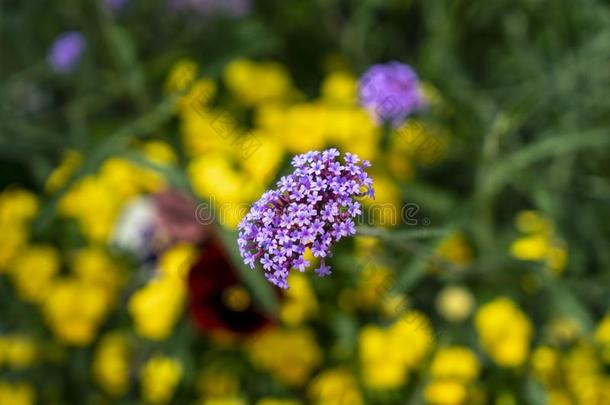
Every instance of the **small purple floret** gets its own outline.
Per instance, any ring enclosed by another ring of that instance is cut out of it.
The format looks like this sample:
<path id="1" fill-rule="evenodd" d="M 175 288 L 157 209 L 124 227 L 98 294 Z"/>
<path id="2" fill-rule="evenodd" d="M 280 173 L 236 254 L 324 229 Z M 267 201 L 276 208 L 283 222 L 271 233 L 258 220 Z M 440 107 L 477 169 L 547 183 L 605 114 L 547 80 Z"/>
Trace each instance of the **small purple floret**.
<path id="1" fill-rule="evenodd" d="M 342 163 L 339 159 L 340 153 L 334 148 L 322 152 L 314 151 L 295 156 L 292 161 L 294 172 L 281 178 L 276 184 L 277 188 L 266 192 L 252 207 L 239 226 L 238 244 L 244 263 L 254 268 L 256 261 L 260 263 L 265 273 L 267 280 L 281 288 L 289 288 L 286 279 L 291 269 L 305 271 L 309 263 L 304 257 L 307 248 L 310 248 L 314 256 L 321 258 L 320 267 L 314 271 L 321 277 L 331 274 L 330 266 L 326 265 L 325 258 L 332 256 L 331 247 L 338 239 L 356 234 L 354 218 L 361 213 L 360 204 L 353 200 L 357 197 L 374 197 L 373 182 L 363 168 L 370 167 L 369 161 L 362 161 L 355 155 L 345 152 Z"/>
<path id="2" fill-rule="evenodd" d="M 72 72 L 77 66 L 86 47 L 86 39 L 80 32 L 74 31 L 66 32 L 59 35 L 51 46 L 48 55 L 48 62 L 52 69 L 57 72 L 63 74 Z"/>
<path id="3" fill-rule="evenodd" d="M 381 123 L 390 122 L 394 128 L 400 126 L 410 114 L 426 105 L 422 95 L 418 78 L 414 70 L 408 65 L 393 61 L 385 64 L 377 64 L 372 66 L 364 73 L 359 82 L 359 99 L 362 106 L 367 109 L 377 122 Z"/>

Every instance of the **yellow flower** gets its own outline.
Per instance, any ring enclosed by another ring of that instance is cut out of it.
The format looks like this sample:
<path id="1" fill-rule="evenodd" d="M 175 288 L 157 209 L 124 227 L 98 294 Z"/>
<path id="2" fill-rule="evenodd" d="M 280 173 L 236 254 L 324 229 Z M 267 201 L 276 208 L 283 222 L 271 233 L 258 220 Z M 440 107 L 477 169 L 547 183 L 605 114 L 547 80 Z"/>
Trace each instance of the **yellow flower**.
<path id="1" fill-rule="evenodd" d="M 60 258 L 58 253 L 53 247 L 44 245 L 34 245 L 23 249 L 15 259 L 11 265 L 11 275 L 19 296 L 22 300 L 33 302 L 39 302 L 43 300 L 52 281 L 59 269 L 60 263 Z"/>
<path id="2" fill-rule="evenodd" d="M 373 261 L 367 263 L 359 276 L 357 294 L 358 292 L 358 302 L 361 307 L 366 310 L 378 309 L 383 302 L 383 298 L 388 294 L 393 287 L 396 280 L 393 272 L 386 266 Z"/>
<path id="3" fill-rule="evenodd" d="M 162 276 L 154 279 L 134 293 L 131 297 L 128 304 L 128 310 L 134 321 L 134 325 L 136 332 L 141 336 L 153 340 L 165 340 L 171 333 L 182 312 L 185 300 L 185 288 L 183 282 L 175 278 Z"/>
<path id="4" fill-rule="evenodd" d="M 596 343 L 600 345 L 602 352 L 602 359 L 606 364 L 610 364 L 610 313 L 601 320 L 596 329 L 595 334 L 595 339 Z"/>
<path id="5" fill-rule="evenodd" d="M 125 201 L 138 195 L 144 190 L 141 173 L 141 169 L 129 160 L 117 157 L 111 157 L 104 162 L 100 168 L 99 173 L 100 180 L 104 182 L 109 189 L 123 201 Z"/>
<path id="6" fill-rule="evenodd" d="M 161 274 L 166 277 L 171 277 L 183 282 L 187 278 L 189 269 L 196 259 L 197 252 L 196 248 L 192 244 L 184 243 L 177 243 L 163 253 L 159 259 L 159 264 L 158 264 Z"/>
<path id="7" fill-rule="evenodd" d="M 583 327 L 577 319 L 569 316 L 559 316 L 552 318 L 548 325 L 549 336 L 552 342 L 559 345 L 564 345 L 575 341 L 583 332 Z"/>
<path id="8" fill-rule="evenodd" d="M 563 272 L 567 264 L 568 256 L 564 241 L 556 237 L 553 225 L 549 220 L 535 211 L 527 210 L 518 213 L 515 220 L 517 228 L 523 235 L 512 242 L 510 249 L 511 255 L 519 260 L 536 261 L 540 261 L 545 263 L 548 270 L 557 275 Z"/>
<path id="9" fill-rule="evenodd" d="M 475 319 L 475 324 L 482 346 L 496 363 L 501 366 L 512 367 L 523 364 L 529 353 L 529 346 L 533 331 L 531 322 L 523 312 L 508 298 L 500 297 L 482 306 L 477 313 Z"/>
<path id="10" fill-rule="evenodd" d="M 7 271 L 8 266 L 22 247 L 26 245 L 29 237 L 27 228 L 23 225 L 5 224 L 0 224 L 0 273 L 3 273 Z"/>
<path id="11" fill-rule="evenodd" d="M 462 383 L 452 380 L 444 380 L 436 380 L 426 385 L 424 393 L 426 402 L 430 404 L 441 405 L 456 405 L 463 404 L 467 396 L 467 389 Z"/>
<path id="12" fill-rule="evenodd" d="M 80 278 L 83 282 L 92 284 L 102 289 L 106 294 L 109 304 L 113 301 L 117 291 L 123 281 L 122 275 L 118 266 L 106 252 L 99 247 L 89 246 L 76 252 L 72 260 L 72 270 L 74 274 Z"/>
<path id="13" fill-rule="evenodd" d="M 283 399 L 277 398 L 265 397 L 256 402 L 256 405 L 299 405 L 302 403 L 298 401 L 291 399 Z"/>
<path id="14" fill-rule="evenodd" d="M 306 329 L 273 329 L 263 333 L 248 345 L 247 349 L 250 360 L 256 367 L 270 372 L 279 380 L 289 386 L 302 386 L 315 368 L 322 362 L 322 351 L 316 342 L 313 333 Z"/>
<path id="15" fill-rule="evenodd" d="M 173 358 L 157 355 L 150 358 L 143 367 L 140 373 L 140 379 L 142 396 L 145 401 L 156 404 L 162 404 L 170 401 L 179 382 L 182 377 L 182 368 L 179 362 Z"/>
<path id="16" fill-rule="evenodd" d="M 398 225 L 401 221 L 402 199 L 399 187 L 385 175 L 372 175 L 375 186 L 375 200 L 365 199 L 365 208 L 363 211 L 367 220 L 379 225 L 388 227 Z"/>
<path id="17" fill-rule="evenodd" d="M 285 101 L 293 91 L 291 81 L 287 71 L 281 65 L 271 62 L 256 62 L 245 59 L 237 59 L 228 64 L 224 72 L 224 79 L 227 86 L 232 93 L 244 104 L 248 106 L 254 106 L 263 103 Z"/>
<path id="18" fill-rule="evenodd" d="M 80 346 L 89 344 L 95 336 L 98 327 L 105 315 L 108 305 L 104 291 L 99 287 L 74 278 L 64 278 L 54 282 L 45 298 L 43 310 L 46 319 L 57 338 L 68 344 Z"/>
<path id="19" fill-rule="evenodd" d="M 548 346 L 540 346 L 534 350 L 531 360 L 533 370 L 537 378 L 544 382 L 546 384 L 550 384 L 554 381 L 558 381 L 558 374 L 560 367 L 560 359 L 559 354 L 555 349 Z"/>
<path id="20" fill-rule="evenodd" d="M 430 374 L 437 379 L 453 379 L 464 383 L 473 381 L 478 378 L 480 370 L 480 364 L 475 354 L 468 347 L 454 346 L 449 346 L 438 350 L 433 359 L 430 368 Z"/>
<path id="21" fill-rule="evenodd" d="M 156 164 L 163 165 L 168 165 L 175 164 L 177 160 L 176 154 L 170 145 L 165 142 L 157 140 L 152 140 L 142 143 L 139 147 L 140 151 L 152 162 Z"/>
<path id="22" fill-rule="evenodd" d="M 263 131 L 254 131 L 249 133 L 249 136 L 253 137 L 257 140 L 256 148 L 253 152 L 253 155 L 245 159 L 241 159 L 242 168 L 249 176 L 264 185 L 271 180 L 274 179 L 284 156 L 284 149 L 279 139 Z"/>
<path id="23" fill-rule="evenodd" d="M 29 367 L 35 361 L 37 354 L 37 348 L 32 339 L 25 335 L 14 334 L 10 335 L 0 336 L 0 367 L 4 361 L 8 367 L 20 369 Z"/>
<path id="24" fill-rule="evenodd" d="M 280 319 L 286 324 L 290 326 L 297 326 L 316 315 L 318 309 L 318 305 L 316 297 L 310 285 L 307 277 L 300 273 L 292 272 L 287 279 L 291 289 L 286 290 L 286 295 L 284 300 L 280 309 Z"/>
<path id="25" fill-rule="evenodd" d="M 201 155 L 191 161 L 188 168 L 189 175 L 193 188 L 198 195 L 208 200 L 217 219 L 221 224 L 230 228 L 236 228 L 243 216 L 247 213 L 248 207 L 247 203 L 259 197 L 263 190 L 263 183 L 254 179 L 245 172 L 238 169 L 232 163 L 232 157 L 219 153 Z"/>
<path id="26" fill-rule="evenodd" d="M 452 322 L 461 322 L 468 318 L 472 312 L 474 305 L 474 299 L 469 290 L 459 286 L 446 286 L 438 295 L 436 301 L 436 308 L 442 317 Z"/>
<path id="27" fill-rule="evenodd" d="M 66 216 L 76 219 L 79 225 L 81 232 L 92 241 L 97 242 L 105 243 L 110 235 L 121 206 L 123 202 L 117 192 L 111 188 L 109 184 L 101 180 L 96 176 L 86 176 L 74 184 L 66 194 L 60 199 L 59 208 L 60 213 Z"/>
<path id="28" fill-rule="evenodd" d="M 568 392 L 561 390 L 549 390 L 547 398 L 548 398 L 548 404 L 555 405 L 572 405 L 573 402 Z"/>
<path id="29" fill-rule="evenodd" d="M 325 145 L 327 140 L 326 127 L 328 111 L 324 105 L 313 103 L 299 103 L 291 106 L 284 111 L 283 118 L 279 127 L 275 129 L 278 133 L 287 149 L 295 153 L 303 153 L 310 150 L 320 149 Z"/>
<path id="30" fill-rule="evenodd" d="M 0 223 L 3 227 L 8 224 L 19 225 L 23 225 L 30 220 L 31 220 L 38 210 L 39 204 L 38 198 L 32 193 L 26 190 L 15 188 L 9 188 L 0 193 Z"/>
<path id="31" fill-rule="evenodd" d="M 446 137 L 441 130 L 419 120 L 413 119 L 409 119 L 399 128 L 394 131 L 391 143 L 391 149 L 396 154 L 404 159 L 408 159 L 416 162 L 422 165 L 429 166 L 434 164 L 441 160 L 446 153 L 447 147 Z"/>
<path id="32" fill-rule="evenodd" d="M 363 399 L 356 380 L 352 374 L 346 370 L 339 369 L 325 371 L 316 376 L 310 384 L 308 388 L 308 395 L 312 400 L 314 404 L 323 405 L 332 405 L 343 404 L 358 405 L 363 404 Z"/>
<path id="33" fill-rule="evenodd" d="M 469 243 L 465 236 L 459 233 L 455 233 L 442 241 L 437 248 L 437 253 L 441 260 L 445 261 L 456 267 L 458 270 L 469 266 L 472 261 L 473 254 Z"/>
<path id="34" fill-rule="evenodd" d="M 166 80 L 165 87 L 166 93 L 177 93 L 181 96 L 178 101 L 178 109 L 182 112 L 202 107 L 206 105 L 212 100 L 216 93 L 216 85 L 210 78 L 197 79 L 198 66 L 195 62 L 189 59 L 181 59 L 173 65 Z"/>
<path id="35" fill-rule="evenodd" d="M 519 238 L 513 242 L 510 249 L 513 256 L 521 260 L 541 260 L 546 257 L 549 247 L 549 241 L 546 235 L 538 234 Z"/>
<path id="36" fill-rule="evenodd" d="M 552 231 L 552 226 L 547 219 L 541 216 L 538 212 L 531 210 L 525 210 L 518 213 L 515 219 L 515 224 L 517 228 L 521 233 L 528 234 L 547 234 Z"/>
<path id="37" fill-rule="evenodd" d="M 239 390 L 239 380 L 237 375 L 229 369 L 223 368 L 223 364 L 217 364 L 213 363 L 207 366 L 200 374 L 198 380 L 198 387 L 201 394 L 204 398 L 214 397 L 216 398 L 233 396 L 238 394 Z"/>
<path id="38" fill-rule="evenodd" d="M 130 363 L 128 343 L 126 336 L 116 332 L 105 335 L 101 340 L 96 350 L 93 361 L 92 370 L 96 382 L 108 393 L 114 396 L 120 396 L 126 393 L 129 387 L 129 373 Z"/>
<path id="39" fill-rule="evenodd" d="M 205 399 L 200 403 L 203 405 L 247 405 L 247 403 L 244 399 L 237 397 L 223 397 L 221 398 L 211 398 Z"/>
<path id="40" fill-rule="evenodd" d="M 64 155 L 58 167 L 53 170 L 47 179 L 45 185 L 45 191 L 52 193 L 58 190 L 66 184 L 76 169 L 78 169 L 82 163 L 83 157 L 80 152 L 73 150 L 69 150 L 64 153 Z"/>
<path id="41" fill-rule="evenodd" d="M 193 83 L 197 76 L 198 67 L 195 61 L 188 59 L 181 59 L 174 63 L 171 68 L 165 83 L 165 89 L 166 93 L 181 92 L 185 92 L 189 86 Z"/>
<path id="42" fill-rule="evenodd" d="M 337 71 L 328 75 L 323 81 L 321 90 L 322 96 L 326 102 L 343 105 L 352 105 L 356 103 L 357 81 L 356 77 L 351 73 L 343 71 Z"/>
<path id="43" fill-rule="evenodd" d="M 12 383 L 0 381 L 0 404 L 21 405 L 30 405 L 34 404 L 35 398 L 35 392 L 33 387 L 28 383 L 24 382 Z"/>
<path id="44" fill-rule="evenodd" d="M 28 191 L 17 188 L 10 188 L 0 192 L 0 273 L 4 272 L 10 263 L 24 245 L 25 246 L 29 237 L 28 228 L 29 223 L 38 210 L 39 203 L 37 197 Z"/>
<path id="45" fill-rule="evenodd" d="M 406 382 L 409 371 L 419 366 L 433 345 L 434 338 L 427 318 L 420 312 L 411 310 L 393 323 L 389 328 L 380 328 L 376 326 L 368 325 L 361 330 L 359 338 L 360 346 L 360 359 L 362 363 L 364 383 L 369 387 L 375 389 L 387 389 L 398 388 Z"/>

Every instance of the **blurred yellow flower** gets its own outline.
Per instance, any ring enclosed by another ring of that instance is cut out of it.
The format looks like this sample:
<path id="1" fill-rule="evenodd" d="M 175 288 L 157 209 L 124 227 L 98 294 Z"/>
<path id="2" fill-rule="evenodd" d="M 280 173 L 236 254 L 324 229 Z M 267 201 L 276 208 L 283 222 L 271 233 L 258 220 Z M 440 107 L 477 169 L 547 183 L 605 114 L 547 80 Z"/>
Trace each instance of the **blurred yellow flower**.
<path id="1" fill-rule="evenodd" d="M 48 323 L 58 339 L 68 344 L 80 346 L 89 344 L 95 336 L 98 327 L 105 315 L 108 305 L 106 295 L 102 288 L 75 278 L 65 278 L 55 281 L 50 287 L 43 305 L 43 312 Z"/>
<path id="2" fill-rule="evenodd" d="M 153 340 L 165 340 L 171 333 L 182 312 L 186 296 L 185 288 L 183 281 L 172 277 L 162 276 L 153 279 L 133 294 L 129 300 L 128 305 L 128 310 L 134 321 L 134 325 L 136 332 L 141 336 Z"/>
<path id="3" fill-rule="evenodd" d="M 342 404 L 359 405 L 364 403 L 357 381 L 353 375 L 349 371 L 342 369 L 326 370 L 319 374 L 313 379 L 308 388 L 308 395 L 311 399 L 313 404 L 322 405 L 337 405 Z"/>
<path id="4" fill-rule="evenodd" d="M 437 254 L 441 260 L 449 263 L 457 269 L 462 269 L 469 266 L 472 262 L 473 254 L 471 246 L 465 236 L 460 233 L 454 233 L 443 240 L 437 247 Z"/>
<path id="5" fill-rule="evenodd" d="M 107 334 L 103 337 L 98 345 L 94 355 L 92 367 L 93 375 L 96 381 L 105 391 L 113 396 L 117 397 L 126 393 L 129 387 L 129 379 L 130 363 L 128 342 L 126 336 L 117 332 Z"/>
<path id="6" fill-rule="evenodd" d="M 73 150 L 67 150 L 64 154 L 58 167 L 55 168 L 48 177 L 45 184 L 46 191 L 52 193 L 58 190 L 66 184 L 76 169 L 78 169 L 82 163 L 83 157 L 80 152 Z"/>
<path id="7" fill-rule="evenodd" d="M 196 109 L 204 106 L 208 104 L 216 94 L 216 84 L 211 79 L 207 78 L 197 79 L 198 69 L 197 63 L 189 59 L 180 59 L 171 68 L 165 83 L 165 89 L 166 93 L 178 93 L 180 96 L 177 104 L 180 111 L 183 112 L 189 109 Z"/>
<path id="8" fill-rule="evenodd" d="M 395 275 L 389 267 L 374 261 L 371 261 L 366 263 L 359 276 L 357 288 L 358 300 L 358 305 L 363 309 L 369 311 L 376 309 L 382 309 L 383 300 L 388 294 L 396 281 Z"/>
<path id="9" fill-rule="evenodd" d="M 29 237 L 29 233 L 28 226 L 30 221 L 38 211 L 39 202 L 36 196 L 32 192 L 17 188 L 8 188 L 0 193 L 0 273 L 5 272 L 9 264 L 17 254 L 20 249 L 25 246 Z"/>
<path id="10" fill-rule="evenodd" d="M 540 346 L 533 351 L 531 358 L 531 362 L 534 373 L 539 380 L 548 385 L 554 385 L 553 382 L 559 381 L 560 363 L 560 353 L 555 349 L 548 346 Z"/>
<path id="11" fill-rule="evenodd" d="M 474 305 L 474 297 L 470 291 L 463 287 L 455 285 L 444 287 L 436 298 L 436 308 L 440 315 L 447 320 L 453 322 L 461 322 L 468 318 L 472 313 Z"/>
<path id="12" fill-rule="evenodd" d="M 596 343 L 600 346 L 603 361 L 607 364 L 610 364 L 610 313 L 601 320 L 596 329 L 595 334 L 595 339 Z"/>
<path id="13" fill-rule="evenodd" d="M 56 249 L 51 246 L 43 245 L 32 245 L 20 251 L 11 264 L 10 275 L 15 285 L 18 294 L 21 299 L 32 302 L 39 302 L 43 300 L 54 277 L 58 273 L 60 265 L 60 259 L 59 254 Z"/>
<path id="14" fill-rule="evenodd" d="M 203 405 L 247 405 L 247 403 L 244 399 L 237 397 L 221 397 L 219 398 L 209 398 L 205 399 L 200 403 Z"/>
<path id="15" fill-rule="evenodd" d="M 28 221 L 32 219 L 37 212 L 39 207 L 38 197 L 34 194 L 26 190 L 18 188 L 9 188 L 0 193 L 0 224 L 5 225 L 10 224 L 23 225 Z"/>
<path id="16" fill-rule="evenodd" d="M 59 212 L 63 215 L 76 219 L 79 225 L 80 231 L 88 238 L 94 242 L 98 242 L 103 243 L 107 242 L 113 228 L 113 225 L 118 214 L 122 203 L 120 195 L 110 185 L 96 176 L 91 175 L 80 179 L 61 198 L 59 204 Z"/>
<path id="17" fill-rule="evenodd" d="M 25 226 L 12 224 L 0 224 L 0 273 L 6 272 L 9 264 L 17 254 L 21 248 L 25 246 L 29 237 L 28 229 Z"/>
<path id="18" fill-rule="evenodd" d="M 140 373 L 140 381 L 142 396 L 145 401 L 155 404 L 163 404 L 170 401 L 179 382 L 182 377 L 182 367 L 178 361 L 173 358 L 157 355 L 150 358 L 144 365 Z"/>
<path id="19" fill-rule="evenodd" d="M 21 405 L 32 405 L 35 401 L 35 392 L 33 387 L 31 384 L 24 382 L 11 383 L 0 380 L 0 404 Z"/>
<path id="20" fill-rule="evenodd" d="M 429 166 L 439 162 L 444 156 L 448 147 L 446 137 L 440 129 L 417 119 L 408 119 L 402 126 L 394 131 L 391 143 L 391 149 L 393 153 L 403 157 L 405 159 L 413 161 L 425 166 Z"/>
<path id="21" fill-rule="evenodd" d="M 316 341 L 312 332 L 307 329 L 283 329 L 276 328 L 264 332 L 248 345 L 247 352 L 251 362 L 257 367 L 270 372 L 280 381 L 289 386 L 302 386 L 314 370 L 322 361 L 322 352 Z"/>
<path id="22" fill-rule="evenodd" d="M 171 146 L 167 143 L 163 141 L 157 140 L 151 140 L 149 141 L 143 142 L 137 145 L 140 152 L 148 159 L 153 163 L 160 165 L 171 165 L 176 163 L 177 157 L 174 151 Z"/>
<path id="23" fill-rule="evenodd" d="M 318 305 L 316 297 L 310 285 L 308 278 L 303 274 L 292 271 L 288 277 L 288 281 L 290 288 L 286 291 L 285 298 L 280 309 L 280 318 L 286 325 L 293 326 L 297 326 L 310 319 L 317 314 L 318 309 Z"/>
<path id="24" fill-rule="evenodd" d="M 426 385 L 424 393 L 426 403 L 438 405 L 457 405 L 464 404 L 467 397 L 467 390 L 463 383 L 456 381 L 439 379 L 441 380 L 436 380 Z"/>
<path id="25" fill-rule="evenodd" d="M 94 246 L 88 246 L 76 252 L 72 258 L 72 272 L 82 281 L 93 285 L 102 289 L 106 294 L 107 300 L 109 304 L 113 303 L 116 294 L 123 281 L 123 277 L 118 266 L 108 254 L 102 248 Z"/>
<path id="26" fill-rule="evenodd" d="M 435 354 L 430 367 L 430 373 L 434 378 L 443 379 L 451 379 L 466 383 L 474 380 L 478 378 L 480 370 L 480 365 L 477 357 L 469 348 L 461 346 L 450 346 L 439 349 Z"/>
<path id="27" fill-rule="evenodd" d="M 185 92 L 197 77 L 198 67 L 197 62 L 187 58 L 176 61 L 171 68 L 165 83 L 165 93 L 181 92 Z"/>
<path id="28" fill-rule="evenodd" d="M 231 397 L 237 395 L 239 391 L 239 380 L 237 375 L 231 370 L 225 367 L 221 364 L 216 364 L 212 362 L 201 372 L 198 378 L 198 388 L 203 398 L 215 397 L 213 398 Z"/>
<path id="29" fill-rule="evenodd" d="M 570 316 L 558 316 L 552 318 L 547 326 L 550 341 L 558 345 L 565 345 L 574 342 L 583 332 L 583 328 L 579 321 L 575 318 Z"/>
<path id="30" fill-rule="evenodd" d="M 377 174 L 373 173 L 372 177 L 374 182 L 375 192 L 375 200 L 369 199 L 364 201 L 365 205 L 364 214 L 367 221 L 372 221 L 372 224 L 389 227 L 395 226 L 401 222 L 402 208 L 402 199 L 398 185 L 384 174 Z"/>
<path id="31" fill-rule="evenodd" d="M 344 71 L 335 71 L 326 76 L 321 87 L 321 93 L 324 100 L 330 103 L 350 106 L 355 104 L 357 100 L 356 97 L 358 83 L 356 77 L 351 73 Z"/>
<path id="32" fill-rule="evenodd" d="M 227 65 L 224 72 L 224 81 L 229 89 L 244 105 L 253 106 L 263 103 L 284 101 L 294 92 L 289 74 L 282 65 L 272 62 L 257 62 L 245 59 L 236 59 Z"/>
<path id="33" fill-rule="evenodd" d="M 197 251 L 194 245 L 182 242 L 174 245 L 165 251 L 163 253 L 159 259 L 158 267 L 162 275 L 166 277 L 171 277 L 184 282 L 187 278 L 189 269 L 197 257 Z"/>
<path id="34" fill-rule="evenodd" d="M 4 364 L 11 368 L 20 369 L 26 368 L 32 365 L 36 358 L 38 353 L 37 347 L 32 339 L 27 336 L 19 334 L 11 334 L 7 335 L 0 335 L 0 368 Z"/>
<path id="35" fill-rule="evenodd" d="M 478 311 L 475 318 L 475 325 L 483 348 L 498 365 L 509 367 L 519 366 L 524 363 L 529 353 L 529 345 L 532 337 L 533 329 L 531 322 L 512 300 L 504 297 L 499 297 L 483 305 Z"/>
<path id="36" fill-rule="evenodd" d="M 381 328 L 371 325 L 365 326 L 360 332 L 359 340 L 360 344 L 360 359 L 362 364 L 364 384 L 373 389 L 387 389 L 398 388 L 406 382 L 409 371 L 418 367 L 434 344 L 434 337 L 428 320 L 424 314 L 411 309 L 388 328 Z"/>
<path id="37" fill-rule="evenodd" d="M 510 248 L 511 255 L 519 260 L 538 261 L 545 263 L 546 268 L 556 275 L 561 274 L 565 269 L 568 258 L 567 249 L 564 241 L 558 238 L 555 234 L 554 227 L 551 222 L 536 211 L 526 210 L 518 213 L 515 220 L 516 227 L 523 235 L 513 241 Z"/>
<path id="38" fill-rule="evenodd" d="M 301 402 L 291 399 L 274 398 L 270 397 L 266 397 L 261 399 L 256 402 L 256 405 L 301 405 Z"/>

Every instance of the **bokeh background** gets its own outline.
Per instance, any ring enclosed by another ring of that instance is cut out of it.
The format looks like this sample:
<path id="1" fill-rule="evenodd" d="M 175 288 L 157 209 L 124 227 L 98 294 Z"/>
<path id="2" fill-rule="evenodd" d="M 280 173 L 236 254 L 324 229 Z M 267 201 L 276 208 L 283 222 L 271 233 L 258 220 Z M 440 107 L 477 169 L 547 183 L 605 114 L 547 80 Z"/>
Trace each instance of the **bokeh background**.
<path id="1" fill-rule="evenodd" d="M 230 405 L 487 404 L 610 404 L 610 6 L 604 1 L 530 0 L 511 1 L 309 0 L 185 0 L 27 1 L 5 0 L 0 8 L 0 404 L 184 404 Z M 335 245 L 331 276 L 321 279 L 310 271 L 290 275 L 288 290 L 280 290 L 243 265 L 236 247 L 237 225 L 251 203 L 289 171 L 294 154 L 330 147 L 371 160 L 376 199 L 366 204 L 357 236 Z M 359 77 L 373 65 L 393 61 L 408 64 L 416 71 L 425 105 L 394 127 L 378 123 L 357 97 Z"/>

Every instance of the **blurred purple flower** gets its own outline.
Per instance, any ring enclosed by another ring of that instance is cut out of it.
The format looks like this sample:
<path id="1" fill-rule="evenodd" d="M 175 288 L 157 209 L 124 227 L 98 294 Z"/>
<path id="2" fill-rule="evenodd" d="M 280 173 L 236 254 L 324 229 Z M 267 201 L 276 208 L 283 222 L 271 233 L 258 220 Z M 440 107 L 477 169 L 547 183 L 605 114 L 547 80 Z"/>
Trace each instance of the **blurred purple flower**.
<path id="1" fill-rule="evenodd" d="M 250 0 L 170 0 L 170 5 L 177 10 L 191 12 L 196 12 L 201 15 L 207 16 L 214 15 L 226 15 L 234 17 L 241 17 L 248 14 L 251 9 L 251 5 Z"/>
<path id="2" fill-rule="evenodd" d="M 342 238 L 356 234 L 354 219 L 360 212 L 360 205 L 353 197 L 374 196 L 372 181 L 364 169 L 371 166 L 368 161 L 362 161 L 355 155 L 345 152 L 342 163 L 337 159 L 341 154 L 335 149 L 329 149 L 323 152 L 315 151 L 293 157 L 292 164 L 295 169 L 293 173 L 280 179 L 277 184 L 277 189 L 265 192 L 259 201 L 254 204 L 239 226 L 238 244 L 243 261 L 253 269 L 258 261 L 264 269 L 266 278 L 272 283 L 282 288 L 288 288 L 286 279 L 290 270 L 295 268 L 302 272 L 311 264 L 304 258 L 306 249 L 310 248 L 314 256 L 321 258 L 321 265 L 315 272 L 321 277 L 331 274 L 330 268 L 325 262 L 325 258 L 332 255 L 331 246 Z"/>
<path id="3" fill-rule="evenodd" d="M 61 33 L 54 41 L 48 53 L 48 62 L 52 69 L 59 73 L 70 73 L 76 68 L 86 47 L 87 43 L 85 38 L 80 32 L 74 31 Z"/>
<path id="4" fill-rule="evenodd" d="M 376 64 L 369 68 L 360 79 L 359 86 L 359 98 L 361 105 L 369 111 L 376 121 L 381 123 L 390 122 L 394 128 L 400 126 L 411 113 L 425 106 L 425 102 L 420 89 L 418 77 L 413 69 L 408 65 L 393 61 L 385 64 Z"/>

